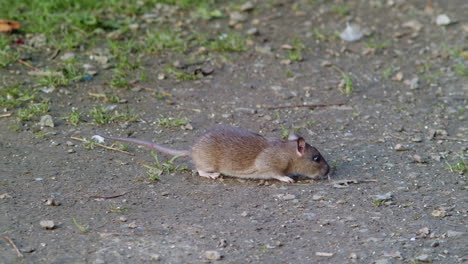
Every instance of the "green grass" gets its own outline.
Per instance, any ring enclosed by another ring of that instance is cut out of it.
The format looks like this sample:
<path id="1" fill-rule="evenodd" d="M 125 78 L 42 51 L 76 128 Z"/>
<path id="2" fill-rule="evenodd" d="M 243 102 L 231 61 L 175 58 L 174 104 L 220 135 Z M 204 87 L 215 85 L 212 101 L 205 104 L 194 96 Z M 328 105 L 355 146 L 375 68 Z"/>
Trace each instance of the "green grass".
<path id="1" fill-rule="evenodd" d="M 44 101 L 45 102 L 37 103 L 32 103 L 27 106 L 27 108 L 23 109 L 17 111 L 16 116 L 18 117 L 19 121 L 28 121 L 38 116 L 46 113 L 49 111 L 50 107 L 48 102 Z"/>
<path id="2" fill-rule="evenodd" d="M 467 172 L 468 170 L 468 166 L 466 163 L 465 158 L 463 155 L 459 155 L 455 160 L 453 163 L 450 163 L 446 162 L 447 164 L 447 169 L 452 172 L 462 174 Z"/>
<path id="3" fill-rule="evenodd" d="M 295 36 L 293 39 L 292 44 L 292 49 L 288 51 L 288 55 L 287 58 L 292 61 L 303 61 L 303 59 L 302 52 L 305 47 L 305 46 L 302 42 L 299 37 Z"/>
<path id="4" fill-rule="evenodd" d="M 455 69 L 456 73 L 462 77 L 468 77 L 468 66 L 466 64 L 462 63 L 459 63 L 455 65 Z"/>
<path id="5" fill-rule="evenodd" d="M 146 41 L 145 46 L 145 51 L 151 53 L 159 53 L 166 50 L 170 50 L 179 53 L 183 52 L 187 50 L 187 44 L 185 40 L 181 37 L 179 33 L 173 30 L 167 29 L 162 29 L 157 31 L 147 31 L 145 38 Z"/>
<path id="6" fill-rule="evenodd" d="M 70 113 L 65 117 L 63 119 L 67 121 L 70 124 L 74 126 L 77 126 L 83 119 L 82 114 L 79 112 L 78 112 L 77 108 L 73 107 Z"/>
<path id="7" fill-rule="evenodd" d="M 343 89 L 341 89 L 341 92 L 347 95 L 351 94 L 353 90 L 353 84 L 351 79 L 349 75 L 350 74 L 348 74 L 339 68 L 335 66 L 332 66 L 332 68 L 339 72 L 342 76 L 342 77 L 345 82 L 345 84 Z"/>
<path id="8" fill-rule="evenodd" d="M 395 71 L 395 67 L 392 65 L 387 66 L 385 69 L 382 70 L 382 75 L 385 79 L 389 79 L 394 73 Z"/>
<path id="9" fill-rule="evenodd" d="M 175 79 L 185 81 L 189 81 L 196 80 L 202 77 L 202 74 L 189 73 L 182 70 L 177 69 L 176 67 L 171 66 L 167 66 L 164 68 L 164 72 L 168 75 L 170 75 L 174 77 Z"/>
<path id="10" fill-rule="evenodd" d="M 94 123 L 100 125 L 107 124 L 112 122 L 112 116 L 101 106 L 94 106 L 89 112 L 89 114 Z"/>
<path id="11" fill-rule="evenodd" d="M 227 34 L 222 34 L 218 35 L 216 39 L 210 42 L 209 43 L 209 48 L 214 51 L 223 52 L 237 52 L 246 51 L 247 47 L 246 43 L 247 39 L 238 33 L 229 33 Z"/>
<path id="12" fill-rule="evenodd" d="M 370 48 L 375 50 L 376 52 L 385 48 L 391 43 L 390 40 L 380 41 L 374 38 L 371 38 L 364 42 L 364 43 L 366 47 Z"/>
<path id="13" fill-rule="evenodd" d="M 157 125 L 165 128 L 178 127 L 188 124 L 189 122 L 188 118 L 184 117 L 183 118 L 179 117 L 177 118 L 167 117 L 161 116 L 157 121 L 156 123 Z"/>
<path id="14" fill-rule="evenodd" d="M 153 165 L 142 165 L 148 169 L 146 173 L 147 173 L 149 177 L 148 179 L 152 181 L 156 181 L 159 180 L 160 176 L 165 173 L 172 173 L 178 171 L 185 171 L 188 169 L 186 166 L 180 167 L 181 166 L 176 166 L 172 163 L 180 156 L 175 156 L 168 160 L 163 162 L 160 162 L 158 158 L 157 153 L 153 152 L 151 152 L 152 155 L 154 159 Z"/>
<path id="15" fill-rule="evenodd" d="M 23 106 L 29 102 L 36 100 L 37 91 L 31 88 L 23 86 L 19 84 L 14 84 L 0 89 L 0 107 L 9 108 L 15 109 Z"/>
<path id="16" fill-rule="evenodd" d="M 75 226 L 83 233 L 87 233 L 89 230 L 89 226 L 85 226 L 81 224 L 80 225 L 74 217 L 72 217 L 72 221 Z"/>

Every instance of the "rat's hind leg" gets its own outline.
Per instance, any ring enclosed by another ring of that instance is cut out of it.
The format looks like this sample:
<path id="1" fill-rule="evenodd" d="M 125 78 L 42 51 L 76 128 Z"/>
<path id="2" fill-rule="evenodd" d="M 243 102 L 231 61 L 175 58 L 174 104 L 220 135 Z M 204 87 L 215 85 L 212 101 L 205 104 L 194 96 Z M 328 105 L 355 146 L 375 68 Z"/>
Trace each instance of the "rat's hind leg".
<path id="1" fill-rule="evenodd" d="M 219 177 L 220 173 L 216 173 L 216 172 L 211 173 L 200 170 L 198 170 L 199 175 L 203 177 L 211 178 L 212 179 L 217 179 L 215 178 Z"/>

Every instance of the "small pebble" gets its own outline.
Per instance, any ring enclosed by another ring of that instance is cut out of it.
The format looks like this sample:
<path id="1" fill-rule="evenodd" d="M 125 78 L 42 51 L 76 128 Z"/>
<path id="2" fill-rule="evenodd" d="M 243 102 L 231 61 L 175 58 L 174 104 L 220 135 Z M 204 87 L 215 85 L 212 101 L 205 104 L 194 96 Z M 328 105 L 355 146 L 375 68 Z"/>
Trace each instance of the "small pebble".
<path id="1" fill-rule="evenodd" d="M 245 3 L 240 7 L 241 12 L 242 11 L 245 12 L 253 10 L 255 7 L 253 3 L 249 1 Z"/>
<path id="2" fill-rule="evenodd" d="M 0 199 L 4 200 L 12 198 L 8 193 L 5 193 L 0 195 Z"/>
<path id="3" fill-rule="evenodd" d="M 439 241 L 435 241 L 431 243 L 431 247 L 437 247 L 441 244 L 440 243 Z"/>
<path id="4" fill-rule="evenodd" d="M 442 218 L 446 216 L 446 211 L 444 210 L 438 209 L 436 209 L 432 211 L 431 215 L 436 218 Z"/>
<path id="5" fill-rule="evenodd" d="M 45 115 L 41 117 L 39 124 L 42 127 L 54 127 L 54 121 L 52 116 L 48 115 Z"/>
<path id="6" fill-rule="evenodd" d="M 440 26 L 445 26 L 450 24 L 451 22 L 450 18 L 445 14 L 440 14 L 442 15 L 438 15 L 436 19 L 436 24 Z"/>
<path id="7" fill-rule="evenodd" d="M 152 261 L 156 262 L 160 260 L 160 255 L 158 254 L 152 254 L 151 257 L 151 261 Z"/>
<path id="8" fill-rule="evenodd" d="M 282 195 L 282 199 L 286 201 L 296 199 L 296 196 L 291 194 L 287 194 L 283 196 Z"/>
<path id="9" fill-rule="evenodd" d="M 56 227 L 54 221 L 50 220 L 41 220 L 40 222 L 40 226 L 45 229 L 50 230 L 55 228 Z"/>
<path id="10" fill-rule="evenodd" d="M 209 260 L 219 260 L 223 257 L 222 256 L 218 251 L 212 250 L 207 250 L 209 251 L 205 251 L 205 257 Z"/>
<path id="11" fill-rule="evenodd" d="M 61 204 L 61 203 L 53 199 L 47 199 L 45 202 L 46 205 L 49 206 L 60 206 Z"/>
<path id="12" fill-rule="evenodd" d="M 396 151 L 404 151 L 409 150 L 401 144 L 396 144 L 394 148 Z"/>
<path id="13" fill-rule="evenodd" d="M 327 257 L 331 257 L 335 254 L 334 253 L 322 252 L 316 252 L 315 254 L 316 256 Z"/>
<path id="14" fill-rule="evenodd" d="M 415 259 L 422 262 L 430 262 L 429 256 L 427 254 L 423 254 L 418 256 L 415 258 Z"/>
<path id="15" fill-rule="evenodd" d="M 316 201 L 327 200 L 326 197 L 325 197 L 321 195 L 313 195 L 312 198 L 313 201 Z"/>

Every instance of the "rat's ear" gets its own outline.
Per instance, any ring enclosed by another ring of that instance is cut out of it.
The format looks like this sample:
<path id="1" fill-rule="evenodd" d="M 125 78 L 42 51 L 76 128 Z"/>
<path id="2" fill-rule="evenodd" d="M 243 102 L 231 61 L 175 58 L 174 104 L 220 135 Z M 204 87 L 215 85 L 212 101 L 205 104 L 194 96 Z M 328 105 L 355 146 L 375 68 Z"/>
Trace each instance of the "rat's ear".
<path id="1" fill-rule="evenodd" d="M 297 146 L 296 151 L 298 155 L 298 156 L 302 157 L 304 155 L 306 148 L 306 143 L 304 139 L 305 138 L 299 137 L 297 140 Z"/>

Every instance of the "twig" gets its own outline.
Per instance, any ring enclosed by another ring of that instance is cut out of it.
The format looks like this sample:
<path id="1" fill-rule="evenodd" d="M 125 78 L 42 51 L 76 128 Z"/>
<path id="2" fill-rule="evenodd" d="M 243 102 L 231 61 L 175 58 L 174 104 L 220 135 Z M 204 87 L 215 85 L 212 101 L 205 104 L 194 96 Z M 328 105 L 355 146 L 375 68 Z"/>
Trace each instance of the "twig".
<path id="1" fill-rule="evenodd" d="M 6 53 L 7 52 L 0 51 L 1 52 L 6 55 L 10 57 L 10 58 L 14 58 L 15 60 L 16 61 L 28 67 L 28 68 L 32 69 L 36 71 L 43 71 L 41 70 L 40 69 L 33 66 L 23 60 L 22 60 L 18 58 L 16 58 L 10 54 Z"/>
<path id="2" fill-rule="evenodd" d="M 13 112 L 9 112 L 11 113 L 8 113 L 0 115 L 0 118 L 7 117 L 8 117 L 12 116 Z"/>
<path id="3" fill-rule="evenodd" d="M 273 106 L 269 106 L 266 108 L 270 110 L 273 109 L 277 109 L 292 108 L 296 108 L 301 107 L 308 108 L 321 107 L 338 106 L 345 105 L 345 103 L 336 103 L 334 104 L 306 104 L 288 105 Z"/>
<path id="4" fill-rule="evenodd" d="M 393 135 L 390 134 L 391 137 L 401 140 L 406 140 L 404 138 Z"/>
<path id="5" fill-rule="evenodd" d="M 17 59 L 15 60 L 22 64 L 36 71 L 43 71 L 39 69 L 40 68 L 35 67 L 24 61 L 20 59 Z"/>
<path id="6" fill-rule="evenodd" d="M 106 149 L 121 152 L 130 155 L 134 156 L 134 154 L 133 153 L 122 150 L 121 150 L 117 148 L 110 147 L 99 143 L 94 143 L 95 145 Z M 74 136 L 70 137 L 72 139 L 87 143 L 91 142 L 90 141 L 76 137 L 72 137 Z"/>
<path id="7" fill-rule="evenodd" d="M 23 258 L 24 256 L 12 240 L 7 236 L 3 236 L 4 240 L 6 240 L 15 250 L 18 256 L 18 257 Z"/>
<path id="8" fill-rule="evenodd" d="M 90 198 L 105 199 L 111 199 L 120 197 L 125 195 L 129 192 L 124 192 L 126 193 L 110 196 L 90 196 Z"/>
<path id="9" fill-rule="evenodd" d="M 435 137 L 432 139 L 439 140 L 448 140 L 459 141 L 468 142 L 468 139 L 461 138 L 449 137 Z"/>
<path id="10" fill-rule="evenodd" d="M 164 96 L 171 97 L 172 95 L 172 94 L 160 91 L 156 91 L 154 88 L 150 88 L 146 87 L 136 84 L 130 83 L 131 86 L 143 89 L 149 91 L 154 92 L 158 92 L 164 95 Z"/>
<path id="11" fill-rule="evenodd" d="M 200 109 L 192 108 L 181 107 L 177 107 L 177 110 L 187 110 L 197 112 L 201 112 L 201 111 Z"/>

